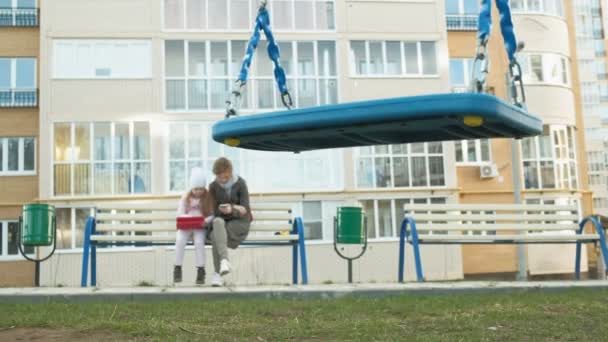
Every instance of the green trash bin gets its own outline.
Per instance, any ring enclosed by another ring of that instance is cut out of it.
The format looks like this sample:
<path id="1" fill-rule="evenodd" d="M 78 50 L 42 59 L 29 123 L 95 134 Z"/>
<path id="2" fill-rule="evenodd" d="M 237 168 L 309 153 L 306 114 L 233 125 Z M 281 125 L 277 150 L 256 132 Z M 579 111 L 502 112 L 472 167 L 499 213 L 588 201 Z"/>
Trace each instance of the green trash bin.
<path id="1" fill-rule="evenodd" d="M 55 236 L 55 226 L 56 222 L 55 217 L 55 210 L 54 206 L 46 204 L 27 204 L 23 206 L 23 211 L 21 233 L 21 241 L 24 246 L 49 246 L 53 244 Z"/>
<path id="2" fill-rule="evenodd" d="M 337 211 L 337 220 L 336 227 L 337 231 L 336 236 L 337 237 L 336 242 L 340 244 L 363 244 L 365 240 L 365 217 L 362 208 L 358 207 L 339 207 Z"/>

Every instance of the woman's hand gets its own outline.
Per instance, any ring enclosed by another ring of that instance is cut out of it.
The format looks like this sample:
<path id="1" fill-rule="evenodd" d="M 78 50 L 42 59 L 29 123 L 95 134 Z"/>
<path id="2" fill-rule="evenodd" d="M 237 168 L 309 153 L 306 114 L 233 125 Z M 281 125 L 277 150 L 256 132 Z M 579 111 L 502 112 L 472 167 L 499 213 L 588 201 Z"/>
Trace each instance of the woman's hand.
<path id="1" fill-rule="evenodd" d="M 227 215 L 233 214 L 232 213 L 232 205 L 228 204 L 223 204 L 219 206 L 219 210 L 222 214 Z"/>
<path id="2" fill-rule="evenodd" d="M 240 215 L 241 216 L 242 216 L 246 215 L 247 211 L 245 207 L 238 205 L 234 205 L 234 209 L 238 211 Z"/>

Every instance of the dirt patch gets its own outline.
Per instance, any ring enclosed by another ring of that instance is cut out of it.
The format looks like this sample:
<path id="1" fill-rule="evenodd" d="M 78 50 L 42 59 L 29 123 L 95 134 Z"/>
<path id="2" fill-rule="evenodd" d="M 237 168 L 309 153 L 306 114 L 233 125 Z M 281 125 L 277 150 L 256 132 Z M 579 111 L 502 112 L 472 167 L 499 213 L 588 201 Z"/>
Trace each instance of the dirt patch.
<path id="1" fill-rule="evenodd" d="M 107 331 L 80 331 L 75 329 L 59 328 L 9 328 L 0 330 L 0 341 L 54 341 L 52 342 L 66 341 L 135 341 L 135 339 L 129 336 Z"/>

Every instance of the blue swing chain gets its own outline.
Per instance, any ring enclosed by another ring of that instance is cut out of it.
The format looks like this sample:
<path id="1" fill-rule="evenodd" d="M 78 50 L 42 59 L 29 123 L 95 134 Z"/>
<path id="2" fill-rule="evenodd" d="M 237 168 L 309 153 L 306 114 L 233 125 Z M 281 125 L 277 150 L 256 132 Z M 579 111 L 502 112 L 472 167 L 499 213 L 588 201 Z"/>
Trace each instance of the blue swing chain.
<path id="1" fill-rule="evenodd" d="M 270 27 L 270 21 L 269 14 L 266 8 L 267 0 L 261 0 L 256 20 L 253 33 L 248 43 L 246 51 L 237 81 L 234 84 L 231 93 L 230 99 L 226 101 L 226 118 L 233 116 L 237 116 L 242 97 L 242 93 L 246 85 L 250 66 L 261 36 L 260 31 L 263 31 L 267 41 L 267 49 L 268 55 L 272 62 L 274 67 L 274 74 L 277 85 L 281 95 L 281 99 L 285 107 L 290 110 L 293 106 L 293 101 L 287 86 L 286 74 L 279 61 L 280 57 L 280 51 Z"/>
<path id="2" fill-rule="evenodd" d="M 509 0 L 495 0 L 500 14 L 500 24 L 506 50 L 509 60 L 509 87 L 512 103 L 519 107 L 525 108 L 526 103 L 521 67 L 516 58 L 515 54 L 523 48 L 523 44 L 518 46 L 514 31 Z M 478 23 L 478 42 L 476 54 L 472 70 L 472 81 L 471 90 L 474 92 L 486 92 L 486 83 L 490 62 L 487 46 L 490 36 L 492 20 L 491 17 L 491 0 L 481 0 L 481 8 Z M 475 71 L 478 63 L 480 63 L 480 72 L 478 76 Z"/>

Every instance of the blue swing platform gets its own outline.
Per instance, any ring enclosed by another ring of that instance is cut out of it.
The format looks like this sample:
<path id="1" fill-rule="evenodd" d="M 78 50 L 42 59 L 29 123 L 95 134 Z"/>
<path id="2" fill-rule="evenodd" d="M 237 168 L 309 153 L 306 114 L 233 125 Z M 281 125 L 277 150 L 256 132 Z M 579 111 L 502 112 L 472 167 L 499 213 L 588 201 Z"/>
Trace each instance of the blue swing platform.
<path id="1" fill-rule="evenodd" d="M 298 109 L 230 118 L 217 122 L 212 129 L 213 139 L 218 142 L 237 147 L 254 150 L 299 152 L 311 150 L 360 146 L 485 138 L 520 138 L 542 134 L 542 121 L 522 108 L 510 104 L 494 96 L 480 93 L 470 93 L 458 94 L 450 93 L 372 100 Z"/>

